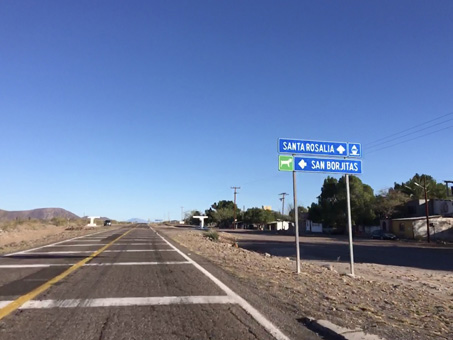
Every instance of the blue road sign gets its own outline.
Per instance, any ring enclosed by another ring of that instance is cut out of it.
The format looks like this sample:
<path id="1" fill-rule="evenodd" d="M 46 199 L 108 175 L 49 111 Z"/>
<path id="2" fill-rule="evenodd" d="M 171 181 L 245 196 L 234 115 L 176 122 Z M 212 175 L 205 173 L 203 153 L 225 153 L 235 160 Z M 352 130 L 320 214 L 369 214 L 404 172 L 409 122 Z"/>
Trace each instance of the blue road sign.
<path id="1" fill-rule="evenodd" d="M 362 174 L 362 164 L 361 160 L 353 159 L 339 159 L 321 158 L 317 158 L 294 156 L 294 171 L 315 172 L 333 173 L 350 174 Z"/>
<path id="2" fill-rule="evenodd" d="M 360 143 L 348 143 L 348 156 L 351 157 L 362 157 L 362 148 Z"/>
<path id="3" fill-rule="evenodd" d="M 286 139 L 280 138 L 278 141 L 278 153 L 303 154 L 346 157 L 348 152 L 348 146 L 346 142 L 313 141 L 306 140 Z"/>

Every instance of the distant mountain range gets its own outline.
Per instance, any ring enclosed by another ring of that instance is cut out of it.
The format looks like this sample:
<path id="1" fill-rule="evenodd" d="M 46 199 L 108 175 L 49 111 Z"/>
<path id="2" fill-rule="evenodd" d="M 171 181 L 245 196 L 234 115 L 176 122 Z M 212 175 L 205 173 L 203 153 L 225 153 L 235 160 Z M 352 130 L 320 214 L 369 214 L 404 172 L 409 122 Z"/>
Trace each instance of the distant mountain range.
<path id="1" fill-rule="evenodd" d="M 0 221 L 3 221 L 19 219 L 23 220 L 28 219 L 32 219 L 49 220 L 55 217 L 58 217 L 74 219 L 79 219 L 80 217 L 71 212 L 61 208 L 40 208 L 42 209 L 37 209 L 22 211 L 12 211 L 0 210 Z"/>
<path id="2" fill-rule="evenodd" d="M 132 218 L 128 220 L 127 221 L 127 222 L 136 223 L 148 223 L 147 221 L 139 218 Z"/>

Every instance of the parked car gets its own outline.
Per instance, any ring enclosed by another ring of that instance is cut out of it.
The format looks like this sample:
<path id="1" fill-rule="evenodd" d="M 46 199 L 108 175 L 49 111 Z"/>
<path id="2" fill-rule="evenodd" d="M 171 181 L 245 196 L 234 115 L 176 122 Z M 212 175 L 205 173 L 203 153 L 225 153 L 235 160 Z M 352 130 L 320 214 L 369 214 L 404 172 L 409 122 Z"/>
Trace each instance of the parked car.
<path id="1" fill-rule="evenodd" d="M 111 226 L 112 225 L 111 220 L 105 220 L 104 222 L 104 226 Z"/>
<path id="2" fill-rule="evenodd" d="M 392 233 L 387 232 L 382 230 L 376 230 L 371 233 L 371 237 L 372 239 L 391 240 L 397 240 L 397 236 Z"/>

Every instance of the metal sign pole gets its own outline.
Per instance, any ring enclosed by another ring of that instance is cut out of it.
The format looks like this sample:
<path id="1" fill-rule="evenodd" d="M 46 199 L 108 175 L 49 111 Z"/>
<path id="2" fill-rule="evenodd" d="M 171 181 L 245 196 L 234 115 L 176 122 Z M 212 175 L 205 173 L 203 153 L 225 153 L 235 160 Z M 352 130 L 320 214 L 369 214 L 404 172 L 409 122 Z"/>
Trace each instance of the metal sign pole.
<path id="1" fill-rule="evenodd" d="M 347 203 L 348 223 L 349 245 L 350 253 L 350 266 L 351 276 L 355 277 L 354 270 L 354 263 L 353 248 L 352 231 L 351 210 L 350 197 L 349 176 L 350 175 L 346 174 L 346 179 L 347 199 Z"/>
<path id="2" fill-rule="evenodd" d="M 296 171 L 293 171 L 293 192 L 294 206 L 295 226 L 295 232 L 296 252 L 296 258 L 297 274 L 301 273 L 300 272 L 300 256 L 299 237 L 299 233 L 298 212 L 297 200 L 296 191 Z"/>

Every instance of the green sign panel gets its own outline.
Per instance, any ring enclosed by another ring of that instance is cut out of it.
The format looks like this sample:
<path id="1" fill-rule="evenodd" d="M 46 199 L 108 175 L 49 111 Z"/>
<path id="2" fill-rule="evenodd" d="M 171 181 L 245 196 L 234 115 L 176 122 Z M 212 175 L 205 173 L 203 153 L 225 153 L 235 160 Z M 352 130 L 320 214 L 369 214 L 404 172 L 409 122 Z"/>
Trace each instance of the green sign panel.
<path id="1" fill-rule="evenodd" d="M 294 169 L 294 163 L 293 156 L 289 156 L 279 155 L 279 171 L 293 171 Z"/>

